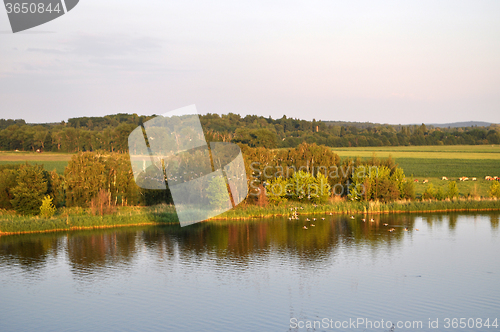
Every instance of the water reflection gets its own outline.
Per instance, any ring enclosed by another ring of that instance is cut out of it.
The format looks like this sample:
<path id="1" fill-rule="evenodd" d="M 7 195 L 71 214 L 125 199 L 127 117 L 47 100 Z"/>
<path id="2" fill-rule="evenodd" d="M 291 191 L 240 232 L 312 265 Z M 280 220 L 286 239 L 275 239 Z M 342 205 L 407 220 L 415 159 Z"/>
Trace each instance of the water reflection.
<path id="1" fill-rule="evenodd" d="M 490 217 L 490 221 L 492 229 L 497 230 L 498 230 L 500 215 L 498 214 L 491 214 Z"/>
<path id="2" fill-rule="evenodd" d="M 339 248 L 354 248 L 367 247 L 375 256 L 381 249 L 385 252 L 394 246 L 398 246 L 403 239 L 415 232 L 415 222 L 420 219 L 430 229 L 444 226 L 453 234 L 460 219 L 458 214 L 431 214 L 413 215 L 389 215 L 375 216 L 375 222 L 362 222 L 360 216 L 353 220 L 345 216 L 327 216 L 323 221 L 319 215 L 314 227 L 304 230 L 305 221 L 292 222 L 285 219 L 270 219 L 229 224 L 225 223 L 201 223 L 183 228 L 176 225 L 160 227 L 115 229 L 15 236 L 5 236 L 0 238 L 0 265 L 18 266 L 30 274 L 45 267 L 49 259 L 55 259 L 65 254 L 72 273 L 80 277 L 97 274 L 111 266 L 131 264 L 141 249 L 154 255 L 158 261 L 173 261 L 177 254 L 180 260 L 199 261 L 208 254 L 214 261 L 223 261 L 229 259 L 242 268 L 257 260 L 263 260 L 273 253 L 284 254 L 309 267 L 322 264 L 333 256 Z M 498 229 L 499 213 L 491 213 L 489 217 L 492 230 Z M 388 228 L 395 228 L 394 232 L 389 232 Z"/>
<path id="3" fill-rule="evenodd" d="M 99 272 L 108 267 L 129 263 L 134 257 L 137 251 L 137 237 L 135 232 L 119 232 L 111 230 L 99 231 L 101 232 L 89 231 L 67 234 L 67 253 L 69 264 L 73 273 L 83 276 Z"/>
<path id="4" fill-rule="evenodd" d="M 29 275 L 46 266 L 47 260 L 51 257 L 56 257 L 64 246 L 63 244 L 64 240 L 60 235 L 50 234 L 30 234 L 26 235 L 17 235 L 0 237 L 0 264 L 5 264 L 19 267 Z"/>

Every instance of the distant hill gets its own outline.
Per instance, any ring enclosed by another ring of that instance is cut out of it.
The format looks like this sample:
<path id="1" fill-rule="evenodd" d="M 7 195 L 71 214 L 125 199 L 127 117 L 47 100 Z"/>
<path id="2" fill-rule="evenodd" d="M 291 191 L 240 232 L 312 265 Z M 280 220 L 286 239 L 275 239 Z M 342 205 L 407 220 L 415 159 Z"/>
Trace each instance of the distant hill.
<path id="1" fill-rule="evenodd" d="M 368 122 L 360 122 L 338 121 L 321 121 L 330 127 L 335 125 L 340 126 L 350 126 L 355 127 L 359 129 L 364 129 L 372 127 L 389 126 L 393 126 L 399 130 L 402 125 L 391 124 L 374 123 Z M 443 124 L 435 123 L 425 123 L 426 127 L 439 128 L 455 128 L 478 127 L 488 127 L 494 123 L 476 121 L 470 121 L 466 122 L 442 123 Z M 404 126 L 421 126 L 421 123 L 416 124 L 403 125 Z"/>
<path id="2" fill-rule="evenodd" d="M 432 126 L 436 128 L 451 128 L 470 127 L 476 127 L 474 126 L 481 127 L 487 127 L 491 125 L 492 123 L 487 122 L 473 121 L 470 121 L 466 122 L 457 122 L 453 123 L 437 124 L 426 124 L 426 126 Z"/>

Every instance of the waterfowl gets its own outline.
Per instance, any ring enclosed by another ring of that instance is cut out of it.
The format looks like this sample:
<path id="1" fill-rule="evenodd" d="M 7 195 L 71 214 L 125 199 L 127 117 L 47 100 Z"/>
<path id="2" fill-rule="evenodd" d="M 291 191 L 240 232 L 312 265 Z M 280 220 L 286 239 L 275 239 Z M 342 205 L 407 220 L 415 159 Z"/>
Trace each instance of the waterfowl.
<path id="1" fill-rule="evenodd" d="M 310 219 L 308 218 L 306 218 L 306 221 L 310 221 Z"/>
<path id="2" fill-rule="evenodd" d="M 324 216 L 323 218 L 322 216 L 321 220 L 325 220 Z"/>
<path id="3" fill-rule="evenodd" d="M 374 222 L 375 221 L 372 217 L 370 220 L 370 222 Z"/>
<path id="4" fill-rule="evenodd" d="M 355 217 L 353 216 L 351 216 L 350 219 L 355 219 Z"/>
<path id="5" fill-rule="evenodd" d="M 313 218 L 313 221 L 316 221 L 316 218 Z"/>
<path id="6" fill-rule="evenodd" d="M 405 226 L 404 231 L 408 231 L 408 227 L 406 227 Z"/>
<path id="7" fill-rule="evenodd" d="M 414 230 L 419 231 L 419 229 L 417 228 Z"/>
<path id="8" fill-rule="evenodd" d="M 386 223 L 382 224 L 385 226 L 388 226 L 388 224 Z"/>
<path id="9" fill-rule="evenodd" d="M 364 222 L 367 220 L 364 218 L 361 220 Z"/>
<path id="10" fill-rule="evenodd" d="M 310 224 L 311 227 L 315 227 L 315 225 L 314 224 Z"/>
<path id="11" fill-rule="evenodd" d="M 395 231 L 395 228 L 391 228 L 390 230 L 389 228 L 389 232 L 391 232 Z"/>
<path id="12" fill-rule="evenodd" d="M 308 227 L 304 225 L 303 228 L 304 229 L 308 229 Z"/>

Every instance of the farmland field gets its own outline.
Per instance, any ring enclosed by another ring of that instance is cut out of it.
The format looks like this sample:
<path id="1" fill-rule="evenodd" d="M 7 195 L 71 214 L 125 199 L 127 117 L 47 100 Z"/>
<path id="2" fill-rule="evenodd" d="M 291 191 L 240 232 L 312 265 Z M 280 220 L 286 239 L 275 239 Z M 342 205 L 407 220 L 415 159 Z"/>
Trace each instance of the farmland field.
<path id="1" fill-rule="evenodd" d="M 367 147 L 333 148 L 331 149 L 341 157 L 359 157 L 363 158 L 372 157 L 374 154 L 378 157 L 387 157 L 391 156 L 396 159 L 401 158 L 449 159 L 485 159 L 500 160 L 500 145 L 453 145 L 449 146 L 407 146 L 385 147 Z"/>
<path id="2" fill-rule="evenodd" d="M 25 163 L 26 162 L 33 165 L 38 164 L 43 164 L 44 168 L 48 171 L 56 170 L 56 172 L 60 175 L 64 173 L 64 170 L 68 163 L 72 155 L 73 154 L 59 153 L 43 153 L 17 152 L 0 152 L 0 165 Z"/>

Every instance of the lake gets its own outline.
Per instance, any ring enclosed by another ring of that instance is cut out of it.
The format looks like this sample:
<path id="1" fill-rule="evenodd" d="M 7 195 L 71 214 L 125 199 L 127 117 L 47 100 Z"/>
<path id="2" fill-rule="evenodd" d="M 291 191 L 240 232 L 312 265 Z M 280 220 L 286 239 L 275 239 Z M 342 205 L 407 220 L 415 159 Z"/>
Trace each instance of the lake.
<path id="1" fill-rule="evenodd" d="M 423 214 L 374 216 L 374 222 L 343 216 L 314 216 L 319 219 L 304 229 L 305 222 L 276 219 L 229 223 L 201 223 L 182 228 L 178 226 L 129 228 L 25 235 L 0 237 L 0 331 L 444 331 L 500 331 L 500 265 L 499 212 L 470 214 Z"/>

